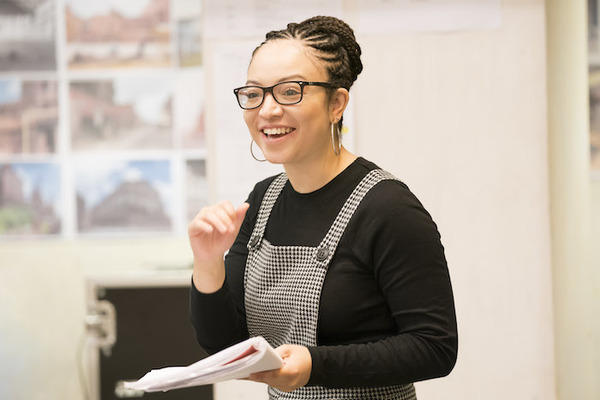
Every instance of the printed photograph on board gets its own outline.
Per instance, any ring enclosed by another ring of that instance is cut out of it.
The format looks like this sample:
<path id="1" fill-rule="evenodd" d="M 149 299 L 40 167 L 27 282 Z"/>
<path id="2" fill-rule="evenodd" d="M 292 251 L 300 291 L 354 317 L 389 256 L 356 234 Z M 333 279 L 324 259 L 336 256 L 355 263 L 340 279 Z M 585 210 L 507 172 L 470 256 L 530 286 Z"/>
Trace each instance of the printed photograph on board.
<path id="1" fill-rule="evenodd" d="M 187 218 L 186 222 L 190 223 L 200 210 L 203 207 L 208 205 L 208 184 L 206 174 L 206 164 L 205 160 L 197 159 L 199 160 L 187 160 L 186 165 L 186 188 Z"/>
<path id="2" fill-rule="evenodd" d="M 590 68 L 589 74 L 590 90 L 589 98 L 590 108 L 590 129 L 591 169 L 595 171 L 600 171 L 600 66 Z"/>
<path id="3" fill-rule="evenodd" d="M 597 0 L 588 0 L 588 42 L 589 86 L 590 126 L 590 146 L 591 170 L 600 172 L 600 8 Z"/>
<path id="4" fill-rule="evenodd" d="M 178 50 L 179 67 L 202 66 L 202 40 L 201 9 L 201 1 L 179 0 L 174 0 L 172 9 L 173 17 L 176 22 Z"/>
<path id="5" fill-rule="evenodd" d="M 165 67 L 171 65 L 170 36 L 170 23 L 169 0 L 65 0 L 66 45 L 65 52 L 69 68 L 76 69 L 120 68 L 137 67 Z"/>
<path id="6" fill-rule="evenodd" d="M 35 236 L 59 234 L 61 230 L 60 191 L 60 180 L 59 167 L 52 163 L 0 163 L 0 236 Z"/>
<path id="7" fill-rule="evenodd" d="M 139 232 L 163 232 L 170 231 L 173 224 L 173 183 L 170 162 L 166 160 L 116 160 L 100 157 L 76 160 L 74 166 L 77 212 L 78 233 L 109 233 L 113 234 Z"/>
<path id="8" fill-rule="evenodd" d="M 35 154 L 43 154 L 54 153 L 56 149 L 58 122 L 57 91 L 57 83 L 53 81 L 36 81 L 0 80 L 0 155 Z"/>
<path id="9" fill-rule="evenodd" d="M 70 90 L 71 143 L 74 151 L 85 150 L 128 149 L 171 149 L 173 144 L 172 127 L 172 106 L 173 84 L 171 79 L 160 77 L 154 78 L 120 78 L 112 80 L 84 81 L 70 82 Z"/>
<path id="10" fill-rule="evenodd" d="M 12 0 L 10 1 L 0 1 L 0 71 L 52 71 L 56 69 L 55 25 L 55 0 Z"/>
<path id="11" fill-rule="evenodd" d="M 204 87 L 203 74 L 201 69 L 180 71 L 178 75 L 175 89 L 174 100 L 174 122 L 175 130 L 180 138 L 183 149 L 201 149 L 205 148 L 204 116 Z"/>

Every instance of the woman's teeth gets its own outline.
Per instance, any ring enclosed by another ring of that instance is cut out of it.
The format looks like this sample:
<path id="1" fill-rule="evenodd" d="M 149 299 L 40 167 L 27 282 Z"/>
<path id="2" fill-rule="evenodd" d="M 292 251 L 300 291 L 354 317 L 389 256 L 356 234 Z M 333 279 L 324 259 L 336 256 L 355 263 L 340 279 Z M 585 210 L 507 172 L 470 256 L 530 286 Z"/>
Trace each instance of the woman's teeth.
<path id="1" fill-rule="evenodd" d="M 289 133 L 294 130 L 292 129 L 294 128 L 271 128 L 269 129 L 265 129 L 264 128 L 263 133 L 269 136 L 274 135 L 280 135 Z"/>

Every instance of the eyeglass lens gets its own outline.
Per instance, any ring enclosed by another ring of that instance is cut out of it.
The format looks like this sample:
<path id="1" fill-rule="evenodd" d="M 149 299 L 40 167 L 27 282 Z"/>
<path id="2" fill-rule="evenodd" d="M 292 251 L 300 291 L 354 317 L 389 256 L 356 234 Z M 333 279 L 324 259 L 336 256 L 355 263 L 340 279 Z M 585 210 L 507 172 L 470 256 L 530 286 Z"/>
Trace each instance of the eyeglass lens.
<path id="1" fill-rule="evenodd" d="M 273 86 L 271 90 L 256 86 L 247 86 L 240 89 L 237 94 L 240 105 L 244 108 L 250 109 L 255 108 L 261 105 L 266 92 L 270 91 L 275 99 L 279 104 L 286 105 L 295 104 L 300 102 L 302 98 L 302 86 L 296 82 L 283 82 L 274 86 Z"/>

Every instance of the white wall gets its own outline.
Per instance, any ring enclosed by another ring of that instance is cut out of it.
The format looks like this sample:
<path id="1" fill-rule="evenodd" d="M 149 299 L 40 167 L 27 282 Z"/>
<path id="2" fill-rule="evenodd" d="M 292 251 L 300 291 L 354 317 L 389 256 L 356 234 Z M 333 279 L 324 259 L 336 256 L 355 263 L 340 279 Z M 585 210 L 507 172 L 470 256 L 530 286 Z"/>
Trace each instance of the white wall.
<path id="1" fill-rule="evenodd" d="M 424 399 L 452 398 L 471 399 L 554 399 L 554 372 L 549 227 L 545 73 L 545 30 L 543 1 L 503 1 L 501 30 L 443 34 L 406 34 L 388 38 L 366 38 L 362 42 L 365 58 L 365 70 L 356 88 L 358 148 L 364 154 L 403 179 L 421 199 L 439 225 L 446 251 L 454 287 L 459 327 L 459 356 L 457 365 L 451 377 L 418 385 L 418 391 Z"/>
<path id="2" fill-rule="evenodd" d="M 412 188 L 437 221 L 447 252 L 455 292 L 460 334 L 459 361 L 450 377 L 417 385 L 421 400 L 445 398 L 476 399 L 556 399 L 552 295 L 549 179 L 547 146 L 545 4 L 543 0 L 503 0 L 501 30 L 442 34 L 399 34 L 392 37 L 358 37 L 364 51 L 365 69 L 354 90 L 357 152 L 396 174 Z M 163 265 L 182 265 L 191 260 L 185 237 L 162 237 L 125 241 L 108 240 L 11 242 L 0 244 L 0 398 L 19 400 L 55 399 L 73 400 L 82 398 L 77 376 L 76 347 L 83 328 L 84 298 L 83 276 L 89 274 Z M 263 398 L 264 388 L 235 385 L 218 387 L 219 399 L 236 398 L 243 392 L 247 398 Z M 592 213 L 596 238 L 600 233 L 600 190 L 595 185 Z M 576 370 L 558 379 L 575 379 Z M 595 261 L 599 266 L 600 254 L 596 248 Z"/>
<path id="3" fill-rule="evenodd" d="M 183 265 L 190 262 L 190 254 L 185 237 L 130 240 L 126 241 L 106 240 L 86 241 L 2 242 L 0 248 L 0 399 L 23 400 L 46 400 L 50 399 L 75 400 L 84 398 L 81 390 L 78 369 L 77 348 L 83 333 L 86 295 L 84 285 L 84 277 L 88 274 L 120 272 L 133 269 Z"/>

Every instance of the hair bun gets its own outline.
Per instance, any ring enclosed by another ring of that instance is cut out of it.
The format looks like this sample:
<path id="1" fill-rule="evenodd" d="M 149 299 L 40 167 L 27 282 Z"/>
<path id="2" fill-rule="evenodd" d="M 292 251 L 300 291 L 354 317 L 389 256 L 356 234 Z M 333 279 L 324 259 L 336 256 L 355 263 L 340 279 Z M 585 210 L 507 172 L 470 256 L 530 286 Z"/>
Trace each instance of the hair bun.
<path id="1" fill-rule="evenodd" d="M 331 83 L 349 89 L 362 71 L 363 67 L 360 57 L 362 53 L 361 49 L 355 38 L 354 32 L 348 24 L 337 18 L 329 16 L 316 16 L 297 23 L 289 23 L 285 30 L 275 30 L 267 33 L 265 41 L 253 51 L 253 56 L 259 48 L 268 41 L 282 39 L 295 39 L 304 41 L 306 45 L 314 50 L 317 58 L 324 62 Z"/>
<path id="2" fill-rule="evenodd" d="M 362 53 L 360 46 L 357 42 L 352 28 L 345 22 L 337 18 L 329 16 L 316 16 L 294 25 L 312 25 L 316 31 L 336 35 L 340 41 L 341 46 L 345 49 L 348 55 L 351 69 L 353 76 L 353 80 L 356 80 L 357 76 L 362 72 L 363 66 L 360 58 Z"/>

